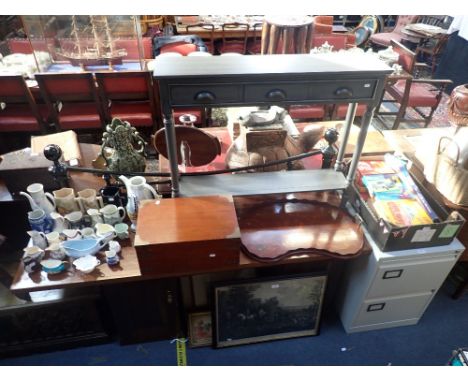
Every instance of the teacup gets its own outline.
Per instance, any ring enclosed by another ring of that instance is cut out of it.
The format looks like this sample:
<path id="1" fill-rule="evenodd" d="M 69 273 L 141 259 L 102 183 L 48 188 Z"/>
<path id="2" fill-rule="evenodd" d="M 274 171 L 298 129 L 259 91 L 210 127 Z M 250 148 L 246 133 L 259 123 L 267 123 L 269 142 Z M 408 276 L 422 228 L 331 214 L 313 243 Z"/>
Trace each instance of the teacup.
<path id="1" fill-rule="evenodd" d="M 118 264 L 120 260 L 118 254 L 113 250 L 108 250 L 110 251 L 105 251 L 106 261 L 110 266 Z"/>
<path id="2" fill-rule="evenodd" d="M 114 226 L 114 228 L 118 238 L 121 239 L 125 239 L 129 238 L 128 228 L 129 230 L 129 228 L 127 224 L 125 223 L 119 223 Z"/>
<path id="3" fill-rule="evenodd" d="M 68 262 L 59 260 L 57 259 L 48 259 L 46 260 L 42 260 L 40 263 L 42 267 L 43 270 L 47 273 L 52 274 L 56 274 L 62 272 L 65 268 L 65 264 L 68 264 Z"/>

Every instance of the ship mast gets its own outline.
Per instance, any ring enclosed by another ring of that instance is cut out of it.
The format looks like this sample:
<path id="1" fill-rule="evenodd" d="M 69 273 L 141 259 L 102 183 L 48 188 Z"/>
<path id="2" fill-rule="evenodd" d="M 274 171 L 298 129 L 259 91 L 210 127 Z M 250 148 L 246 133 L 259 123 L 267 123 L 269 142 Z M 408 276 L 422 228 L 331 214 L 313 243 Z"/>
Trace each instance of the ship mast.
<path id="1" fill-rule="evenodd" d="M 79 39 L 77 22 L 76 20 L 76 16 L 73 15 L 72 17 L 71 24 L 71 36 L 73 36 L 75 40 L 76 45 L 78 52 L 78 56 L 80 57 L 82 53 Z"/>
<path id="2" fill-rule="evenodd" d="M 97 57 L 101 57 L 102 53 L 101 51 L 101 47 L 100 40 L 97 28 L 96 27 L 97 19 L 94 17 L 96 16 L 90 16 L 90 21 L 92 29 L 92 31 L 95 41 L 95 45 Z"/>

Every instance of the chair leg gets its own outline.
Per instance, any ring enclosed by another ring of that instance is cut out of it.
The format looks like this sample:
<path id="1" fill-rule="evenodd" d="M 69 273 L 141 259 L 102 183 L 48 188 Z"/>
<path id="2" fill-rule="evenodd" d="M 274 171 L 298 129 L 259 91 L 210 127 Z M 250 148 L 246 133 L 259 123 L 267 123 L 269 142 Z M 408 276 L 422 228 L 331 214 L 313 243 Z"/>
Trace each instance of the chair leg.
<path id="1" fill-rule="evenodd" d="M 406 111 L 406 107 L 405 107 L 402 105 L 400 105 L 400 108 L 397 115 L 393 125 L 392 124 L 391 130 L 395 130 L 398 129 L 400 123 L 401 123 L 404 118 Z"/>

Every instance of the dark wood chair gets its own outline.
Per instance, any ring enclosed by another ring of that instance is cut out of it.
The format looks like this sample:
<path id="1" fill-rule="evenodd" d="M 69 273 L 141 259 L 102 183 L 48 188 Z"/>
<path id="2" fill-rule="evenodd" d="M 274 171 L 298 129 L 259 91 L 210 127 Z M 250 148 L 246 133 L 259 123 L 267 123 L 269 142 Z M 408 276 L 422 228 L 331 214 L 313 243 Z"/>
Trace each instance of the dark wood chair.
<path id="1" fill-rule="evenodd" d="M 446 44 L 448 40 L 448 34 L 441 34 L 443 35 L 438 35 L 432 38 L 423 40 L 416 48 L 415 53 L 418 58 L 427 59 L 430 64 L 431 68 L 431 75 L 433 75 L 438 64 L 438 62 L 444 50 Z"/>
<path id="2" fill-rule="evenodd" d="M 159 117 L 153 91 L 152 77 L 150 71 L 126 71 L 124 72 L 101 72 L 95 73 L 99 94 L 103 103 L 104 115 L 107 123 L 116 118 L 127 121 L 133 126 L 138 127 L 149 128 L 156 131 L 161 122 Z"/>
<path id="3" fill-rule="evenodd" d="M 440 102 L 443 92 L 447 85 L 451 84 L 452 80 L 417 79 L 407 75 L 405 76 L 389 76 L 385 90 L 385 94 L 390 96 L 391 100 L 383 99 L 381 103 L 389 103 L 400 104 L 399 109 L 395 112 L 384 112 L 380 111 L 380 104 L 377 110 L 378 115 L 395 115 L 396 117 L 391 129 L 398 129 L 401 122 L 411 122 L 424 123 L 424 127 L 427 127 L 431 121 L 432 117 Z M 391 45 L 394 51 L 399 54 L 399 58 L 398 63 L 406 73 L 413 74 L 416 67 L 421 65 L 416 63 L 416 54 L 397 41 L 392 40 Z M 417 119 L 407 118 L 406 113 L 407 108 L 413 108 L 421 118 Z M 429 109 L 429 113 L 424 113 L 423 108 Z"/>
<path id="4" fill-rule="evenodd" d="M 248 53 L 253 55 L 257 54 L 261 54 L 261 49 L 262 29 L 263 23 L 256 23 L 252 25 L 253 35 L 252 39 L 248 42 L 247 51 Z"/>
<path id="5" fill-rule="evenodd" d="M 247 48 L 248 33 L 250 28 L 249 24 L 243 23 L 234 22 L 232 23 L 226 23 L 222 24 L 222 39 L 221 43 L 218 48 L 219 54 L 228 53 L 235 53 L 246 54 Z M 234 29 L 239 30 L 242 37 L 234 37 L 236 38 L 229 37 L 230 30 Z"/>
<path id="6" fill-rule="evenodd" d="M 214 24 L 208 23 L 199 23 L 195 24 L 187 25 L 186 28 L 187 33 L 190 34 L 192 33 L 195 34 L 194 29 L 201 28 L 205 29 L 210 32 L 210 36 L 209 39 L 203 39 L 204 42 L 207 49 L 211 54 L 215 54 L 214 39 L 214 32 L 215 28 Z"/>
<path id="7" fill-rule="evenodd" d="M 48 108 L 49 112 L 57 130 L 73 130 L 77 131 L 102 130 L 105 125 L 105 119 L 92 73 L 88 72 L 84 73 L 41 73 L 34 76 L 37 81 L 43 98 Z"/>

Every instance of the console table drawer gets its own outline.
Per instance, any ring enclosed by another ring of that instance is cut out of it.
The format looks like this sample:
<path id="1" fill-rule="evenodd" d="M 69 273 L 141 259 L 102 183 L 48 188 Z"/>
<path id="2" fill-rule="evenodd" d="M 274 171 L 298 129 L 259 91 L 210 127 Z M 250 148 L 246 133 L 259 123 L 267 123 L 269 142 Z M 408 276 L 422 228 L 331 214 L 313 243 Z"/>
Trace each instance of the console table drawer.
<path id="1" fill-rule="evenodd" d="M 245 102 L 272 102 L 295 101 L 300 101 L 307 98 L 307 84 L 301 83 L 294 84 L 290 83 L 286 84 L 277 83 L 275 84 L 270 84 L 248 85 L 245 86 Z"/>
<path id="2" fill-rule="evenodd" d="M 172 105 L 202 104 L 233 103 L 242 101 L 242 86 L 228 84 L 224 85 L 175 85 L 170 88 L 171 99 Z"/>
<path id="3" fill-rule="evenodd" d="M 324 100 L 338 100 L 342 99 L 348 102 L 352 101 L 354 99 L 371 99 L 374 94 L 374 90 L 377 82 L 373 80 L 348 80 L 346 81 L 318 81 L 309 84 L 308 89 L 307 99 Z"/>

